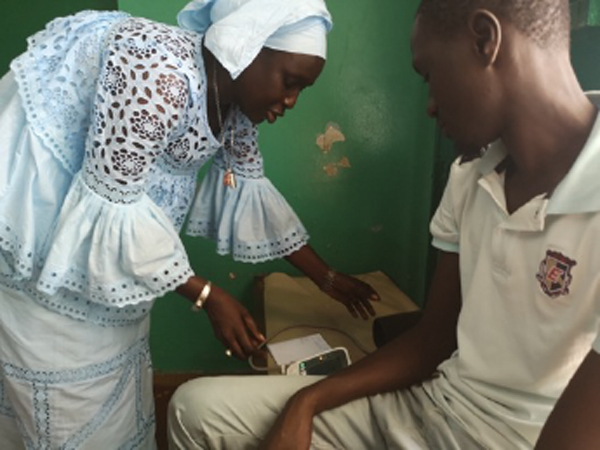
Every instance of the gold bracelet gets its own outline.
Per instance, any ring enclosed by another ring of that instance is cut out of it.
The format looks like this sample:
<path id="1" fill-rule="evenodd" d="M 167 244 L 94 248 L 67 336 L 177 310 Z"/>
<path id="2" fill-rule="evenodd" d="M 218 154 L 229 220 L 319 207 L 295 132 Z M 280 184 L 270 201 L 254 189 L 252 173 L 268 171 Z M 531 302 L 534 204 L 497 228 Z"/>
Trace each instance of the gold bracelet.
<path id="1" fill-rule="evenodd" d="M 211 281 L 207 281 L 193 305 L 192 308 L 193 311 L 197 312 L 201 310 L 211 291 L 212 285 Z"/>

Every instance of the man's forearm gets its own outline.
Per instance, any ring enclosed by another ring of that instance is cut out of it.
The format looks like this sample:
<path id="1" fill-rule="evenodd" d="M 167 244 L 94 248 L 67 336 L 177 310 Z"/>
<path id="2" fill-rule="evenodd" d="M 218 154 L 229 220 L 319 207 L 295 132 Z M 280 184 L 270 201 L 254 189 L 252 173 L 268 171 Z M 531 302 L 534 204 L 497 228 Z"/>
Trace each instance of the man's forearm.
<path id="1" fill-rule="evenodd" d="M 451 355 L 455 347 L 454 345 L 439 345 L 440 341 L 435 342 L 431 337 L 426 335 L 427 331 L 417 325 L 379 350 L 354 364 L 344 371 L 329 377 L 304 389 L 300 394 L 312 406 L 314 415 L 360 398 L 405 388 L 429 378 L 433 373 L 439 364 Z"/>
<path id="2" fill-rule="evenodd" d="M 419 323 L 382 348 L 346 369 L 311 386 L 300 392 L 299 396 L 305 396 L 312 408 L 314 414 L 336 407 L 356 399 L 377 394 L 405 388 L 430 377 L 440 363 L 452 355 L 457 348 L 456 329 L 458 318 L 462 306 L 458 254 L 442 252 L 434 274 L 427 304 Z"/>

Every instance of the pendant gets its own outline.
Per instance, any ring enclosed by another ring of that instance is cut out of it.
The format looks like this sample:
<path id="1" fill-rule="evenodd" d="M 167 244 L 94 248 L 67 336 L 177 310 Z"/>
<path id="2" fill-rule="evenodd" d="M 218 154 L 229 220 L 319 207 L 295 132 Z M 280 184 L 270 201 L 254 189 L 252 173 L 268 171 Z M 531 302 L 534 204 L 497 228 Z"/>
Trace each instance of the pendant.
<path id="1" fill-rule="evenodd" d="M 236 179 L 235 175 L 232 170 L 228 168 L 225 173 L 223 180 L 223 185 L 229 187 L 236 189 Z"/>

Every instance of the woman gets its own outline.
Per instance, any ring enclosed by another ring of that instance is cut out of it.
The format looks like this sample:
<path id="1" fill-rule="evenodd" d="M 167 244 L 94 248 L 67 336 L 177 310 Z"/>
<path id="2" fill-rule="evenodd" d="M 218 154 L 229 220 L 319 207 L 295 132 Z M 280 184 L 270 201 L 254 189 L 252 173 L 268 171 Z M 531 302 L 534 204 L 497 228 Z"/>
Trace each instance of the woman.
<path id="1" fill-rule="evenodd" d="M 154 423 L 148 339 L 148 314 L 154 299 L 174 289 L 208 314 L 215 331 L 228 350 L 241 358 L 250 355 L 264 339 L 246 310 L 227 293 L 192 271 L 178 233 L 187 220 L 187 234 L 215 238 L 219 254 L 232 253 L 237 260 L 256 262 L 284 256 L 356 316 L 375 313 L 368 301 L 378 298 L 370 286 L 331 270 L 307 244 L 308 234 L 287 203 L 263 175 L 262 161 L 257 149 L 256 124 L 266 120 L 271 123 L 294 106 L 300 91 L 314 82 L 324 66 L 326 35 L 332 21 L 322 0 L 205 0 L 193 2 L 179 14 L 180 29 L 117 12 L 85 12 L 56 20 L 30 39 L 28 50 L 15 60 L 0 85 L 0 130 L 3 159 L 0 181 L 0 442 L 2 448 L 152 448 Z M 196 178 L 199 168 L 212 157 L 213 165 L 196 194 Z"/>

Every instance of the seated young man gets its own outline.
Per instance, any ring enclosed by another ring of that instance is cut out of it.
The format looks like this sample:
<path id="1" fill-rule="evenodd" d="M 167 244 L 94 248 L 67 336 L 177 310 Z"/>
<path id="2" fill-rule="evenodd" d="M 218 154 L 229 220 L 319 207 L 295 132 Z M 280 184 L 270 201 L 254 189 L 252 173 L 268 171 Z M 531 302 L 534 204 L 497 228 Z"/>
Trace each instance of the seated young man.
<path id="1" fill-rule="evenodd" d="M 478 0 L 466 1 L 422 0 L 411 37 L 415 69 L 430 86 L 429 114 L 461 149 L 486 148 L 483 152 L 456 160 L 445 194 L 431 225 L 433 243 L 441 252 L 422 320 L 415 327 L 363 360 L 328 378 L 292 377 L 203 378 L 182 386 L 172 400 L 169 421 L 172 448 L 261 448 L 274 450 L 319 448 L 374 449 L 525 449 L 600 448 L 600 428 L 594 422 L 600 413 L 600 364 L 598 330 L 600 291 L 600 253 L 593 248 L 600 232 L 600 123 L 592 98 L 583 94 L 569 60 L 569 0 Z"/>

